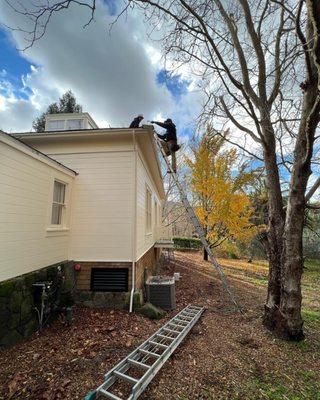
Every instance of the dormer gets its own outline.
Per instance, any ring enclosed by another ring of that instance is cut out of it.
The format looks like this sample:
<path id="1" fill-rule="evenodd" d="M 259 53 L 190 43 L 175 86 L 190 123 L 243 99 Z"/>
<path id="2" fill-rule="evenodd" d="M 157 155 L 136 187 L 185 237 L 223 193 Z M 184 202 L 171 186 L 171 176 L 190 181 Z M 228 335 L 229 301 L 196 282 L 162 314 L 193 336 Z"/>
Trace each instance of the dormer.
<path id="1" fill-rule="evenodd" d="M 98 129 L 98 126 L 88 113 L 59 113 L 57 114 L 47 114 L 45 117 L 45 131 L 64 131 L 77 130 Z"/>

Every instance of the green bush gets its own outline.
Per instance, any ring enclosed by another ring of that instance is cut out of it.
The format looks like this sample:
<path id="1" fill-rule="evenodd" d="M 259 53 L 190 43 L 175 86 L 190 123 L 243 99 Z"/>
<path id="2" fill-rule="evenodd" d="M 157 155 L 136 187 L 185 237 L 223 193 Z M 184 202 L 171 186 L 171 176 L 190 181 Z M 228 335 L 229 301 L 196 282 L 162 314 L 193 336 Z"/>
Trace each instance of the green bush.
<path id="1" fill-rule="evenodd" d="M 174 237 L 173 239 L 174 245 L 175 248 L 178 249 L 182 248 L 185 249 L 200 249 L 202 248 L 202 244 L 200 239 L 196 238 L 175 237 Z"/>
<path id="2" fill-rule="evenodd" d="M 239 259 L 239 257 L 237 256 L 238 255 L 232 252 L 228 252 L 228 258 L 233 259 Z"/>

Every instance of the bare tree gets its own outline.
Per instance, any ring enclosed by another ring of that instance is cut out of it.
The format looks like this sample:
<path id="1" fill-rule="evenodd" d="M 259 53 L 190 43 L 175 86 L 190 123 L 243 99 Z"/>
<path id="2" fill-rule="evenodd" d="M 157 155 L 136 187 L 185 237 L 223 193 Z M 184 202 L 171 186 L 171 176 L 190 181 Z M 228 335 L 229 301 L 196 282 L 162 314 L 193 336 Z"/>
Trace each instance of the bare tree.
<path id="1" fill-rule="evenodd" d="M 264 324 L 279 334 L 289 339 L 301 339 L 303 335 L 301 312 L 301 276 L 303 267 L 302 237 L 306 190 L 309 177 L 316 130 L 319 120 L 317 52 L 318 40 L 318 2 L 307 2 L 308 15 L 303 14 L 303 2 L 259 1 L 240 0 L 228 3 L 222 0 L 206 1 L 131 0 L 130 4 L 142 8 L 149 21 L 158 27 L 163 26 L 164 51 L 178 65 L 191 64 L 203 81 L 207 96 L 203 117 L 210 119 L 214 116 L 230 121 L 254 143 L 255 153 L 263 159 L 268 183 L 268 242 L 270 270 L 267 301 L 265 305 Z M 280 159 L 284 159 L 282 142 L 287 141 L 290 150 L 294 142 L 294 150 L 291 160 L 289 191 L 286 209 L 283 202 Z M 304 73 L 307 77 L 302 84 L 303 94 L 302 102 L 297 95 Z M 244 143 L 243 150 L 252 153 L 249 146 Z"/>
<path id="2" fill-rule="evenodd" d="M 141 9 L 147 20 L 162 38 L 164 54 L 168 56 L 173 68 L 187 66 L 198 80 L 207 96 L 201 119 L 207 121 L 219 119 L 235 126 L 242 134 L 243 140 L 230 140 L 246 153 L 263 161 L 268 184 L 268 254 L 270 267 L 268 293 L 265 305 L 264 324 L 278 334 L 289 339 L 301 339 L 303 335 L 301 312 L 301 276 L 303 268 L 302 236 L 304 212 L 306 205 L 308 179 L 311 173 L 312 158 L 319 116 L 320 0 L 295 1 L 273 0 L 237 0 L 230 2 L 219 0 L 127 0 L 123 13 L 133 8 Z M 16 11 L 30 19 L 34 26 L 26 32 L 30 37 L 30 44 L 43 35 L 52 14 L 60 10 L 49 4 L 28 10 L 16 7 Z M 79 1 L 53 1 L 64 9 L 72 3 L 82 5 Z M 89 22 L 94 18 L 95 1 L 88 1 L 84 4 L 92 11 Z M 288 192 L 286 208 L 283 199 L 283 184 L 287 185 Z M 10 4 L 19 3 L 15 0 L 5 0 Z M 283 167 L 287 177 L 282 177 Z"/>

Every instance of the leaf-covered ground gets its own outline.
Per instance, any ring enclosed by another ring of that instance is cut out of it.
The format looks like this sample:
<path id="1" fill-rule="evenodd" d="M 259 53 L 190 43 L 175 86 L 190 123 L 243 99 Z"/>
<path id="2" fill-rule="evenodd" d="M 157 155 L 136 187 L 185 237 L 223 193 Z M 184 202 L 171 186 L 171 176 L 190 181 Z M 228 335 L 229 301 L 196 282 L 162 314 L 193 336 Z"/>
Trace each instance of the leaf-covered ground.
<path id="1" fill-rule="evenodd" d="M 320 264 L 312 262 L 306 263 L 303 286 L 304 294 L 304 311 L 306 340 L 299 343 L 288 343 L 276 339 L 262 327 L 261 322 L 267 279 L 267 267 L 265 263 L 248 263 L 238 260 L 221 260 L 239 301 L 247 311 L 242 315 L 236 313 L 210 264 L 202 261 L 199 253 L 176 253 L 176 263 L 170 267 L 170 272 L 181 272 L 182 278 L 177 285 L 177 310 L 167 314 L 166 319 L 172 318 L 175 313 L 190 303 L 205 306 L 206 310 L 200 321 L 193 329 L 184 342 L 151 383 L 140 399 L 146 400 L 229 399 L 320 400 Z M 94 310 L 77 307 L 75 311 L 75 324 L 71 327 L 65 327 L 58 321 L 39 335 L 34 335 L 22 343 L 0 353 L 0 399 L 41 399 L 45 400 L 64 399 L 81 399 L 91 389 L 102 383 L 104 373 L 158 329 L 166 320 L 153 322 L 135 314 L 129 315 L 126 311 Z"/>

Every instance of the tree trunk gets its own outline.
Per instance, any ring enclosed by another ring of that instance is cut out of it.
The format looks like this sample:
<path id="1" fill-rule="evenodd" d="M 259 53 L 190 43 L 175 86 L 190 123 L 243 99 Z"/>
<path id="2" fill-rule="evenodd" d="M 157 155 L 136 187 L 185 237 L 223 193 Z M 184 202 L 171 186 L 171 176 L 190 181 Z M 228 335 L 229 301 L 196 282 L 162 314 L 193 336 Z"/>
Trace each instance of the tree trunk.
<path id="1" fill-rule="evenodd" d="M 271 330 L 275 329 L 277 317 L 276 316 L 280 304 L 281 292 L 281 267 L 282 243 L 284 224 L 284 219 L 283 202 L 282 198 L 279 174 L 276 158 L 274 135 L 269 135 L 269 140 L 265 147 L 264 154 L 268 187 L 268 250 L 269 270 L 268 289 L 263 320 L 264 325 Z M 272 126 L 266 126 L 266 129 L 273 130 Z"/>
<path id="2" fill-rule="evenodd" d="M 305 56 L 310 60 L 307 66 L 307 79 L 304 85 L 304 94 L 300 125 L 294 153 L 294 166 L 292 170 L 284 233 L 284 245 L 282 261 L 282 278 L 281 299 L 278 316 L 277 327 L 277 333 L 290 340 L 299 340 L 303 338 L 303 321 L 301 315 L 301 303 L 302 299 L 301 288 L 301 278 L 303 271 L 303 245 L 302 241 L 305 213 L 305 196 L 308 180 L 311 173 L 311 160 L 316 129 L 319 122 L 320 106 L 320 86 L 319 82 L 320 68 L 320 0 L 313 1 L 309 0 L 306 2 L 308 9 L 307 42 L 310 46 Z"/>
<path id="3" fill-rule="evenodd" d="M 279 335 L 291 340 L 300 340 L 304 338 L 303 329 L 303 321 L 301 315 L 301 303 L 302 299 L 301 288 L 301 279 L 303 271 L 303 241 L 302 243 L 305 214 L 305 196 L 308 180 L 311 173 L 311 161 L 313 145 L 315 133 L 319 119 L 320 103 L 316 96 L 319 96 L 317 75 L 315 73 L 310 81 L 307 91 L 305 92 L 302 113 L 302 117 L 300 125 L 294 153 L 294 165 L 291 178 L 284 233 L 284 245 L 282 261 L 283 266 L 282 277 L 282 286 L 281 299 L 277 324 L 277 330 Z"/>
<path id="4" fill-rule="evenodd" d="M 304 221 L 305 202 L 304 196 L 306 185 L 310 172 L 305 169 L 300 176 L 298 167 L 292 176 L 292 187 L 288 202 L 286 219 L 284 233 L 284 245 L 282 261 L 282 278 L 281 299 L 277 321 L 277 325 L 276 330 L 278 335 L 286 339 L 293 340 L 300 340 L 304 338 L 303 331 L 303 323 L 301 315 L 301 303 L 302 299 L 301 288 L 301 278 L 303 270 L 303 248 L 302 241 Z"/>
<path id="5" fill-rule="evenodd" d="M 205 248 L 203 248 L 203 260 L 208 261 L 208 254 Z"/>

